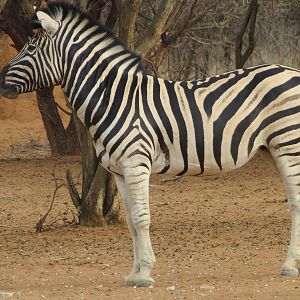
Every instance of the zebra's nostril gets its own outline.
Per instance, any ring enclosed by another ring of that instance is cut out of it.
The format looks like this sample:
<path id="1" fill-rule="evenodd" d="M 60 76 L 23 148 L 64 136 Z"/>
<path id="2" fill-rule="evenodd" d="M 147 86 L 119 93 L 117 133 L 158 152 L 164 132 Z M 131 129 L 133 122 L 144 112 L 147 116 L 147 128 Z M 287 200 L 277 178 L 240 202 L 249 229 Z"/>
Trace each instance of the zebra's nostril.
<path id="1" fill-rule="evenodd" d="M 0 96 L 3 96 L 9 99 L 14 99 L 17 97 L 18 93 L 18 87 L 15 85 L 7 84 L 5 79 L 10 68 L 10 67 L 9 63 L 8 65 L 4 66 L 2 70 L 0 72 Z"/>

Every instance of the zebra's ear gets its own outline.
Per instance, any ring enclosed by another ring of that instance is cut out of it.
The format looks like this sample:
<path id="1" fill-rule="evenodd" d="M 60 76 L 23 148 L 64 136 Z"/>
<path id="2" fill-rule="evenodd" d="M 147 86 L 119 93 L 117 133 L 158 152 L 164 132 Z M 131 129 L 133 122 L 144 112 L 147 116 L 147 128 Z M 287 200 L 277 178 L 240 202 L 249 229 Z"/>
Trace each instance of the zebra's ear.
<path id="1" fill-rule="evenodd" d="M 56 33 L 59 28 L 59 22 L 53 19 L 47 14 L 41 11 L 37 11 L 39 12 L 36 12 L 37 17 L 41 24 L 41 25 L 46 32 L 51 36 L 52 36 Z"/>

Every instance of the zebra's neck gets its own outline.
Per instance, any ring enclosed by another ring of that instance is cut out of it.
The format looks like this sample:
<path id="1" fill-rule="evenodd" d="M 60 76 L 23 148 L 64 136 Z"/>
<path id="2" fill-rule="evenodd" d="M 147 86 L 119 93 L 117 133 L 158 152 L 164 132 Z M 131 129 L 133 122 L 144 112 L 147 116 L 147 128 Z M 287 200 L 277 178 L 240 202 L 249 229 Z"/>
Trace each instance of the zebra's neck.
<path id="1" fill-rule="evenodd" d="M 140 58 L 126 49 L 119 40 L 116 39 L 113 35 L 94 24 L 90 24 L 88 19 L 73 19 L 71 20 L 64 20 L 65 26 L 74 29 L 63 32 L 65 36 L 58 38 L 58 43 L 62 58 L 62 68 L 63 72 L 62 87 L 71 104 L 81 120 L 89 127 L 92 123 L 90 109 L 91 103 L 95 105 L 100 105 L 99 101 L 109 101 L 107 95 L 111 87 L 111 84 L 118 73 L 136 73 L 140 68 Z"/>
<path id="2" fill-rule="evenodd" d="M 77 111 L 80 118 L 83 121 L 89 126 L 89 120 L 85 116 L 86 104 L 91 101 L 99 101 L 104 99 L 103 94 L 109 84 L 118 72 L 133 73 L 137 72 L 140 68 L 140 58 L 126 49 L 122 43 L 109 32 L 105 30 L 97 24 L 91 23 L 89 19 L 85 18 L 74 18 L 74 15 L 71 19 L 66 18 L 63 22 L 64 26 L 68 27 L 68 30 L 62 30 L 62 35 L 57 39 L 59 51 L 62 58 L 62 67 L 63 77 L 61 85 L 64 91 L 75 111 Z"/>

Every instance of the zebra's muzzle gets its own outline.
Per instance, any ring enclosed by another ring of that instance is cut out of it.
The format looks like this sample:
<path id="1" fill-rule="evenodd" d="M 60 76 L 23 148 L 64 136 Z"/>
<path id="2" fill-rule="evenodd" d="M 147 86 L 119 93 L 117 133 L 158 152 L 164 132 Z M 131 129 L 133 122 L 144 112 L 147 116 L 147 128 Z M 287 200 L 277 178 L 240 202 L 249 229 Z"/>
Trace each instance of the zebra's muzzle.
<path id="1" fill-rule="evenodd" d="M 18 90 L 16 86 L 8 84 L 5 83 L 5 77 L 9 69 L 9 65 L 7 65 L 1 70 L 0 75 L 0 96 L 7 97 L 5 98 L 13 99 L 17 98 L 18 94 Z"/>

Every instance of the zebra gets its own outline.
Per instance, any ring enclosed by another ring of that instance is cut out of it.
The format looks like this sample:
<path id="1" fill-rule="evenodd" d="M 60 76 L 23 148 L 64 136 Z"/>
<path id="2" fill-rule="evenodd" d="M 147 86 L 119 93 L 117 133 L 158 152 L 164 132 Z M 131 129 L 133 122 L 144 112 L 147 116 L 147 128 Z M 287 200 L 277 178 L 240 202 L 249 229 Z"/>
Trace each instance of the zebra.
<path id="1" fill-rule="evenodd" d="M 298 276 L 297 264 L 300 258 L 300 74 L 298 70 L 286 66 L 265 64 L 224 73 L 201 80 L 187 81 L 169 81 L 146 74 L 142 70 L 139 57 L 128 50 L 113 34 L 74 5 L 52 0 L 48 7 L 37 11 L 36 18 L 41 28 L 16 56 L 0 72 L 0 95 L 14 99 L 21 93 L 37 90 L 52 85 L 60 85 L 73 108 L 91 134 L 99 162 L 114 175 L 118 189 L 124 202 L 128 226 L 133 242 L 133 267 L 124 283 L 129 286 L 148 287 L 154 284 L 151 272 L 156 262 L 150 239 L 149 178 L 151 173 L 182 175 L 209 175 L 236 169 L 245 164 L 263 147 L 268 149 L 275 161 L 287 190 L 292 220 L 291 235 L 287 258 L 282 267 L 281 275 Z"/>

